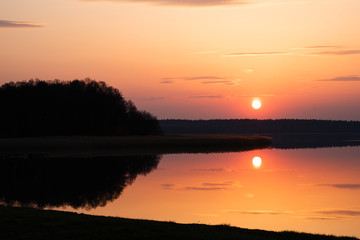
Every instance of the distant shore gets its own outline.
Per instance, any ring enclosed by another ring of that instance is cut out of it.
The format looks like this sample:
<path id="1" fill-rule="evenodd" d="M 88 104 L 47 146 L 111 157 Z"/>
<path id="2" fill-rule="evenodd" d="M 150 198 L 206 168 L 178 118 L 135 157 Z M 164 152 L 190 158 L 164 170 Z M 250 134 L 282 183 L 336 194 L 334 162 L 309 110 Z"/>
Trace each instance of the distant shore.
<path id="1" fill-rule="evenodd" d="M 229 119 L 207 120 L 169 120 L 159 120 L 160 125 L 165 134 L 179 134 L 226 135 L 253 135 L 257 134 L 263 136 L 268 136 L 272 138 L 272 147 L 283 149 L 306 148 L 339 147 L 354 146 L 360 146 L 360 121 L 340 121 L 326 120 L 304 119 L 267 119 L 263 120 L 255 119 Z"/>
<path id="2" fill-rule="evenodd" d="M 155 239 L 159 240 L 166 239 L 205 239 L 209 240 L 216 239 L 231 239 L 264 240 L 272 239 L 285 240 L 355 240 L 358 238 L 350 237 L 339 237 L 304 233 L 290 232 L 276 232 L 260 230 L 252 230 L 234 227 L 227 225 L 181 224 L 170 222 L 165 222 L 145 220 L 140 220 L 111 217 L 94 216 L 88 215 L 57 211 L 30 209 L 32 208 L 22 208 L 6 207 L 0 206 L 0 238 L 10 240 L 20 239 L 35 240 L 61 240 L 65 239 L 69 240 L 82 239 L 100 240 L 131 239 Z"/>
<path id="3" fill-rule="evenodd" d="M 162 136 L 81 136 L 65 137 L 61 136 L 57 137 L 15 138 L 6 138 L 0 139 L 0 153 L 6 154 L 17 153 L 45 153 L 54 156 L 60 155 L 61 156 L 69 154 L 74 155 L 100 155 L 104 154 L 109 155 L 140 154 L 155 154 L 178 153 L 202 153 L 240 151 L 267 148 L 271 146 L 271 138 L 265 136 L 213 135 L 166 135 Z"/>

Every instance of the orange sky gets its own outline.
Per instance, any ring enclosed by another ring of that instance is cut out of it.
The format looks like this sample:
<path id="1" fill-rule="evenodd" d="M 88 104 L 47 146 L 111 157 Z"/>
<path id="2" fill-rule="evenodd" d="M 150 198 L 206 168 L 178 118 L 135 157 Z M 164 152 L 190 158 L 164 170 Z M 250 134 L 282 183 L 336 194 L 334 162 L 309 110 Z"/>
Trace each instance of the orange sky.
<path id="1" fill-rule="evenodd" d="M 132 99 L 139 108 L 151 112 L 160 118 L 189 118 L 193 119 L 224 118 L 307 118 L 360 120 L 360 74 L 359 70 L 360 54 L 360 33 L 358 29 L 360 1 L 356 0 L 205 0 L 140 0 L 136 1 L 116 0 L 14 0 L 0 2 L 0 84 L 10 81 L 27 80 L 31 78 L 72 80 L 89 77 L 109 84 L 119 89 L 127 99 Z M 264 106 L 259 110 L 253 110 L 250 103 L 254 97 L 260 98 Z"/>

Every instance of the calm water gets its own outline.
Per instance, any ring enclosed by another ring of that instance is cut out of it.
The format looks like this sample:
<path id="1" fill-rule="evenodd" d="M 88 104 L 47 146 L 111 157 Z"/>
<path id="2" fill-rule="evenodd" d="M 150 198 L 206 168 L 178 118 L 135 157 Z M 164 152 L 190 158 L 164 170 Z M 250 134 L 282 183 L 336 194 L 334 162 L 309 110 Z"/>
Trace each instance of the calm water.
<path id="1" fill-rule="evenodd" d="M 360 236 L 360 147 L 339 147 L 332 148 L 287 150 L 269 149 L 235 153 L 154 155 L 136 156 L 119 156 L 76 158 L 52 158 L 34 155 L 2 156 L 0 172 L 0 199 L 3 204 L 13 205 L 34 206 L 100 215 L 159 220 L 188 223 L 225 224 L 247 228 L 273 230 L 291 230 L 327 234 Z"/>
<path id="2" fill-rule="evenodd" d="M 285 150 L 270 149 L 236 153 L 206 154 L 186 154 L 164 155 L 156 167 L 145 176 L 139 175 L 133 183 L 125 188 L 120 197 L 104 206 L 88 210 L 82 209 L 75 210 L 70 207 L 58 208 L 62 210 L 82 212 L 90 214 L 171 221 L 186 223 L 227 224 L 240 227 L 271 230 L 292 230 L 327 234 L 360 236 L 360 147 L 339 147 L 334 148 Z"/>

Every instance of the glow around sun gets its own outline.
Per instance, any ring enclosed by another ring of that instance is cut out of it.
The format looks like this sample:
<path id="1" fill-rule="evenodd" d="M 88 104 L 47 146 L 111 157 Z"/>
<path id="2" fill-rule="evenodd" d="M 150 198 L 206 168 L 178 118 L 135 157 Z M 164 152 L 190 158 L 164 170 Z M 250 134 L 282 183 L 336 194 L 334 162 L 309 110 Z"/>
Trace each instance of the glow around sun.
<path id="1" fill-rule="evenodd" d="M 255 109 L 260 109 L 262 104 L 261 105 L 261 101 L 258 99 L 254 99 L 252 102 L 252 107 Z"/>
<path id="2" fill-rule="evenodd" d="M 253 165 L 255 168 L 259 168 L 261 165 L 262 161 L 260 157 L 256 156 L 255 156 L 252 161 Z"/>

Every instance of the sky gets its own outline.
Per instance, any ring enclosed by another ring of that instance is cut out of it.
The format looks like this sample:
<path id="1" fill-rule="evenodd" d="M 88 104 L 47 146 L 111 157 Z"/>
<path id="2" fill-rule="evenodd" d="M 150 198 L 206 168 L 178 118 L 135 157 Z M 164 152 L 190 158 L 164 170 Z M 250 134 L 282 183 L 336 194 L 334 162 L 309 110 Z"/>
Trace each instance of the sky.
<path id="1" fill-rule="evenodd" d="M 360 120 L 360 43 L 359 16 L 360 1 L 355 0 L 131 0 L 13 0 L 0 2 L 0 84 L 33 79 L 50 80 L 54 79 L 67 80 L 91 78 L 119 89 L 125 98 L 133 101 L 139 109 L 150 112 L 160 119 L 214 119 L 247 118 L 271 119 L 282 118 Z M 262 107 L 256 111 L 250 105 L 255 98 L 261 101 Z"/>

